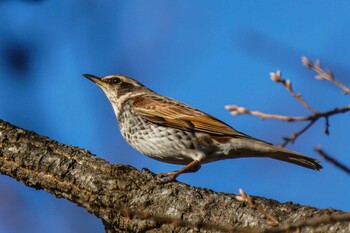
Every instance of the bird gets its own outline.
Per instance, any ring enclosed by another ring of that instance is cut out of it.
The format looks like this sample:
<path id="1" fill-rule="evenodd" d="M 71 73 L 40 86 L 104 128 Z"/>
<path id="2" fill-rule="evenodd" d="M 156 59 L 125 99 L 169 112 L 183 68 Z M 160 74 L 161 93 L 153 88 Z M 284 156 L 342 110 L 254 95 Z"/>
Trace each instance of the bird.
<path id="1" fill-rule="evenodd" d="M 86 74 L 82 75 L 99 86 L 108 98 L 114 110 L 118 123 L 120 132 L 128 144 L 141 153 L 149 157 L 159 161 L 173 164 L 184 165 L 181 169 L 175 171 L 160 173 L 156 176 L 163 182 L 173 182 L 181 174 L 195 172 L 199 170 L 202 164 L 228 159 L 255 157 L 270 158 L 290 163 L 314 170 L 319 170 L 323 168 L 316 159 L 304 155 L 272 144 L 250 136 L 237 130 L 211 115 L 171 98 L 158 94 L 134 79 L 123 75 L 109 75 L 102 77 Z"/>

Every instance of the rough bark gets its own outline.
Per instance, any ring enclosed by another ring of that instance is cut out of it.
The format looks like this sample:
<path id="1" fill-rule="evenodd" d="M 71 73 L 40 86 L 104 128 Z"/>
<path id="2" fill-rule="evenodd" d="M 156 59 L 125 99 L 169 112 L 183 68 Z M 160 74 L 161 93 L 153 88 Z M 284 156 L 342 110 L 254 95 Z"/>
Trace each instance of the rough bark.
<path id="1" fill-rule="evenodd" d="M 187 232 L 193 230 L 201 232 L 210 232 L 222 230 L 228 230 L 238 232 L 268 232 L 274 229 L 269 226 L 262 213 L 253 208 L 249 208 L 236 200 L 234 194 L 217 193 L 208 189 L 192 187 L 179 182 L 160 184 L 156 177 L 149 171 L 141 172 L 128 165 L 113 165 L 93 155 L 87 150 L 61 144 L 48 138 L 29 131 L 18 128 L 10 124 L 0 120 L 0 172 L 17 180 L 32 188 L 45 190 L 59 198 L 64 198 L 79 205 L 103 221 L 106 232 Z M 285 226 L 305 219 L 322 217 L 336 214 L 341 212 L 330 209 L 321 210 L 310 207 L 297 205 L 290 202 L 283 203 L 260 197 L 253 197 L 256 203 L 270 212 Z M 301 232 L 350 232 L 350 226 L 349 221 L 337 222 L 331 221 L 326 224 L 302 228 Z M 222 225 L 221 228 L 210 224 Z M 290 226 L 290 230 L 296 229 Z"/>

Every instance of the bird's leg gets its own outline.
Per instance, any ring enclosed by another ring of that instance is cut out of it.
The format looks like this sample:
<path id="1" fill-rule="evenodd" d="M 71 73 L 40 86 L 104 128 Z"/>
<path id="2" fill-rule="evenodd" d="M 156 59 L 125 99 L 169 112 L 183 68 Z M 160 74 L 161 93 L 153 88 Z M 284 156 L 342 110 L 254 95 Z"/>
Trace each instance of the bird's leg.
<path id="1" fill-rule="evenodd" d="M 200 161 L 199 160 L 195 160 L 193 161 L 181 169 L 177 171 L 161 173 L 160 173 L 156 176 L 160 178 L 168 177 L 165 179 L 163 179 L 163 182 L 171 182 L 175 180 L 180 174 L 185 173 L 192 173 L 198 171 L 201 167 Z"/>

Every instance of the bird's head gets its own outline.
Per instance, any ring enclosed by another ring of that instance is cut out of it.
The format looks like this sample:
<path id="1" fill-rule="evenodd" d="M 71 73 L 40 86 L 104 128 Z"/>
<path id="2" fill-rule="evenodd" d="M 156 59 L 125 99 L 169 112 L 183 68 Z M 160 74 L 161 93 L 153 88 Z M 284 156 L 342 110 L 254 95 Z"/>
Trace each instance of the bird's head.
<path id="1" fill-rule="evenodd" d="M 83 74 L 84 77 L 90 80 L 99 86 L 104 92 L 110 101 L 117 115 L 119 109 L 124 102 L 133 97 L 141 94 L 153 92 L 147 88 L 143 85 L 137 81 L 129 77 L 122 75 L 110 75 L 102 77 L 98 77 L 93 75 L 87 74 Z"/>
<path id="2" fill-rule="evenodd" d="M 98 77 L 93 75 L 87 74 L 83 74 L 84 77 L 90 80 L 99 86 L 105 93 L 108 97 L 109 98 L 112 96 L 118 98 L 128 93 L 133 92 L 143 91 L 148 88 L 143 85 L 137 81 L 129 77 L 122 75 L 110 75 L 102 77 Z"/>

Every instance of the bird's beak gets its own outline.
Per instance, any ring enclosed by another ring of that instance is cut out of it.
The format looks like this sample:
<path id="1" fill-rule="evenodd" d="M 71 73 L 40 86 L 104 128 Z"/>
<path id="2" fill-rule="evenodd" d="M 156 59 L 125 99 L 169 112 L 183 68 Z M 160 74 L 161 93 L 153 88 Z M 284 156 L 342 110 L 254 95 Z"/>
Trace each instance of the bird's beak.
<path id="1" fill-rule="evenodd" d="M 101 79 L 98 77 L 93 75 L 87 74 L 83 74 L 83 76 L 93 82 L 98 85 L 101 85 L 102 83 Z"/>

